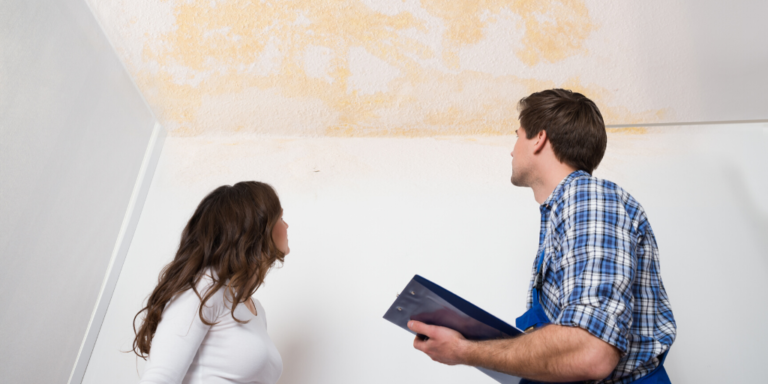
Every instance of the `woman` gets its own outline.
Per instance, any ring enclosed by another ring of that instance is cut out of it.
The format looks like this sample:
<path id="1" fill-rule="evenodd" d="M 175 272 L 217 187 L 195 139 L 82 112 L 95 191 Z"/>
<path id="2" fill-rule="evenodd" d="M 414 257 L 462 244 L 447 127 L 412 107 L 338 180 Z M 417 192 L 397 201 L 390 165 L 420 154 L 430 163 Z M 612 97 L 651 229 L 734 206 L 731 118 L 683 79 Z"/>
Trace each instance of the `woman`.
<path id="1" fill-rule="evenodd" d="M 282 209 L 275 191 L 267 184 L 250 181 L 219 187 L 203 199 L 183 231 L 179 248 L 174 259 L 161 272 L 158 284 L 150 296 L 146 305 L 133 320 L 146 311 L 141 325 L 136 333 L 132 350 L 143 359 L 149 357 L 141 383 L 242 383 L 275 384 L 282 373 L 282 359 L 266 331 L 265 313 L 259 301 L 250 298 L 264 281 L 265 276 L 276 261 L 282 262 L 288 253 L 287 224 L 282 218 Z"/>

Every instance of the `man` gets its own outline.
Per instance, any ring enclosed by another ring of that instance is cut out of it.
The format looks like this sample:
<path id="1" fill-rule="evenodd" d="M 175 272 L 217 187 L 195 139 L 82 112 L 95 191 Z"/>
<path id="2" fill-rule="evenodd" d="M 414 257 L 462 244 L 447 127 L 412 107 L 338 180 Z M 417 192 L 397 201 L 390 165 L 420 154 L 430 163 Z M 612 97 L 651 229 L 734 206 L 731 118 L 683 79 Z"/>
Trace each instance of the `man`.
<path id="1" fill-rule="evenodd" d="M 616 184 L 590 176 L 604 155 L 607 139 L 604 123 L 597 106 L 583 95 L 566 90 L 554 89 L 532 94 L 518 102 L 520 128 L 516 131 L 518 138 L 512 152 L 512 185 L 533 188 L 535 200 L 540 204 L 541 229 L 528 298 L 528 311 L 517 320 L 517 326 L 527 332 L 516 338 L 482 341 L 469 341 L 456 331 L 415 321 L 409 321 L 409 329 L 428 337 L 414 339 L 414 346 L 436 361 L 451 365 L 462 364 L 487 368 L 525 378 L 523 382 L 595 381 L 601 383 L 669 383 L 662 363 L 676 335 L 676 326 L 668 298 L 661 280 L 657 247 L 653 233 L 643 209 L 635 199 Z"/>

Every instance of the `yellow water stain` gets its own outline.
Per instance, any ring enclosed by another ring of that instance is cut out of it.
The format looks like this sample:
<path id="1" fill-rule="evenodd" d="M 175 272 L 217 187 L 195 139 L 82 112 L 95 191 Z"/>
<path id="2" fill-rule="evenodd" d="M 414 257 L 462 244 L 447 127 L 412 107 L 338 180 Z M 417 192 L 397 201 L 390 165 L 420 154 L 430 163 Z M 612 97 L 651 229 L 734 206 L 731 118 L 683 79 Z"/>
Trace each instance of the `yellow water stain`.
<path id="1" fill-rule="evenodd" d="M 436 94 L 447 95 L 445 100 L 430 109 L 430 93 L 416 94 L 408 104 L 421 105 L 419 119 L 412 119 L 405 122 L 389 119 L 374 120 L 374 125 L 361 124 L 332 126 L 326 129 L 325 135 L 336 137 L 379 137 L 383 136 L 406 137 L 450 136 L 464 135 L 473 136 L 497 136 L 510 135 L 518 125 L 516 108 L 519 97 L 534 92 L 557 87 L 583 93 L 597 104 L 607 123 L 636 123 L 652 121 L 658 121 L 667 115 L 667 110 L 648 110 L 637 113 L 611 103 L 612 95 L 607 89 L 591 84 L 585 84 L 577 77 L 572 78 L 561 84 L 547 80 L 523 79 L 512 76 L 495 78 L 491 76 L 477 73 L 464 73 L 456 76 L 453 82 L 443 81 L 444 87 Z M 646 128 L 638 127 L 629 128 L 609 128 L 608 133 L 633 134 L 647 134 Z M 486 84 L 486 88 L 462 95 L 461 89 L 471 84 Z M 511 90 L 507 95 L 498 92 L 504 89 Z M 409 106 L 405 105 L 402 110 L 407 114 Z M 451 101 L 451 95 L 456 99 Z"/>
<path id="2" fill-rule="evenodd" d="M 487 8 L 488 4 L 484 1 L 462 1 L 422 0 L 421 4 L 427 11 L 445 21 L 447 25 L 444 35 L 442 59 L 447 68 L 459 69 L 459 62 L 458 51 L 462 46 L 477 43 L 482 39 L 486 23 L 481 18 L 481 11 L 498 11 L 499 9 L 492 10 Z"/>
<path id="3" fill-rule="evenodd" d="M 139 88 L 149 90 L 143 94 L 150 102 L 156 100 L 153 104 L 158 105 L 158 111 L 163 120 L 169 120 L 178 124 L 170 133 L 175 136 L 192 136 L 203 133 L 200 127 L 196 127 L 193 123 L 197 115 L 198 108 L 203 104 L 198 89 L 190 85 L 174 83 L 173 77 L 169 72 L 161 71 L 155 74 L 146 70 L 138 71 L 136 79 Z M 162 86 L 156 87 L 158 83 Z"/>
<path id="4" fill-rule="evenodd" d="M 528 95 L 532 93 L 548 89 L 556 88 L 557 84 L 552 80 L 531 78 L 523 78 L 518 80 L 526 89 L 525 95 Z"/>
<path id="5" fill-rule="evenodd" d="M 572 56 L 586 53 L 584 43 L 590 33 L 597 28 L 591 21 L 588 10 L 584 2 L 568 0 L 547 2 L 534 0 L 519 0 L 514 3 L 524 20 L 525 26 L 525 34 L 523 40 L 523 48 L 515 52 L 526 65 L 532 66 L 543 60 L 553 64 Z"/>
<path id="6" fill-rule="evenodd" d="M 431 137 L 470 136 L 497 136 L 508 135 L 509 133 L 497 127 L 474 127 L 475 129 L 469 131 L 453 126 L 447 127 L 438 127 L 431 129 L 412 127 L 395 127 L 383 129 L 364 129 L 345 127 L 331 127 L 327 129 L 326 135 L 330 137 L 345 137 L 349 138 L 358 137 L 391 137 L 408 138 Z"/>
<path id="7" fill-rule="evenodd" d="M 233 2 L 215 2 L 198 0 L 190 2 L 176 2 L 175 14 L 177 30 L 165 37 L 163 48 L 168 48 L 164 55 L 157 56 L 159 62 L 166 65 L 171 60 L 192 69 L 199 70 L 206 69 L 206 59 L 212 57 L 231 64 L 238 62 L 252 62 L 255 53 L 263 50 L 269 37 L 267 29 L 273 21 L 266 17 L 253 17 L 257 15 L 271 12 L 269 3 L 245 1 Z"/>
<path id="8" fill-rule="evenodd" d="M 619 134 L 640 135 L 647 134 L 649 129 L 642 127 L 624 127 L 622 128 L 606 128 L 607 133 L 612 134 Z"/>
<path id="9" fill-rule="evenodd" d="M 333 125 L 326 129 L 325 135 L 337 137 L 373 137 L 386 136 L 409 137 L 444 136 L 469 135 L 488 136 L 511 135 L 517 122 L 516 100 L 527 91 L 521 86 L 517 78 L 512 76 L 495 77 L 484 73 L 465 71 L 458 74 L 434 74 L 420 78 L 418 84 L 409 84 L 407 79 L 399 80 L 403 83 L 397 85 L 401 91 L 393 102 L 383 103 L 374 107 L 378 116 L 375 120 L 356 121 L 354 125 L 348 124 Z"/>
<path id="10" fill-rule="evenodd" d="M 514 52 L 525 65 L 533 66 L 542 61 L 554 63 L 574 55 L 585 53 L 584 42 L 596 26 L 592 23 L 584 1 L 578 0 L 545 1 L 535 0 L 421 0 L 422 6 L 429 12 L 443 19 L 447 24 L 447 29 L 444 35 L 443 59 L 448 67 L 457 69 L 459 65 L 457 53 L 461 47 L 480 42 L 484 36 L 483 30 L 491 23 L 495 22 L 495 17 L 486 17 L 489 15 L 496 16 L 506 11 L 516 14 L 521 17 L 524 34 L 521 48 Z"/>
<path id="11" fill-rule="evenodd" d="M 260 109 L 259 105 L 249 106 L 247 102 L 255 89 L 266 95 L 276 92 L 289 104 L 286 108 L 301 108 L 303 101 L 314 100 L 330 122 L 319 131 L 321 135 L 351 137 L 408 137 L 470 135 L 487 136 L 510 135 L 517 123 L 516 101 L 521 97 L 535 91 L 560 86 L 582 89 L 599 104 L 608 122 L 633 123 L 660 111 L 646 111 L 638 115 L 618 107 L 603 107 L 612 94 L 601 88 L 582 84 L 577 77 L 564 84 L 512 76 L 499 77 L 467 71 L 447 73 L 423 66 L 418 60 L 439 56 L 447 68 L 459 68 L 459 49 L 483 40 L 485 29 L 497 18 L 510 13 L 519 15 L 525 34 L 516 53 L 524 63 L 555 62 L 584 52 L 583 43 L 594 28 L 583 1 L 483 0 L 421 0 L 422 7 L 445 23 L 441 52 L 408 36 L 404 31 L 428 32 L 425 21 L 407 12 L 385 15 L 372 10 L 358 0 L 321 1 L 317 0 L 254 1 L 167 0 L 173 3 L 177 29 L 159 36 L 149 36 L 143 51 L 144 66 L 134 72 L 139 86 L 174 136 L 192 136 L 212 132 L 261 132 L 275 122 L 270 110 L 245 113 L 244 108 Z M 354 88 L 349 59 L 350 50 L 361 48 L 398 71 L 399 75 L 388 83 L 386 91 L 366 93 Z M 325 78 L 310 77 L 305 70 L 305 53 L 309 47 L 319 47 L 329 52 Z M 214 107 L 226 109 L 219 120 L 201 117 L 202 110 L 210 111 L 210 100 L 228 100 Z M 229 113 L 252 116 L 251 121 L 226 118 Z"/>
<path id="12" fill-rule="evenodd" d="M 425 30 L 424 23 L 407 12 L 389 16 L 374 12 L 358 1 L 305 1 L 257 2 L 242 0 L 215 2 L 197 0 L 187 2 L 175 1 L 175 12 L 177 29 L 144 48 L 144 60 L 156 63 L 162 70 L 155 72 L 145 69 L 138 74 L 138 82 L 155 88 L 148 98 L 161 106 L 161 115 L 182 127 L 196 125 L 195 113 L 205 96 L 227 93 L 237 93 L 252 87 L 263 89 L 278 88 L 283 95 L 290 98 L 314 97 L 341 113 L 344 125 L 375 118 L 373 106 L 392 102 L 393 97 L 381 93 L 366 95 L 348 91 L 349 65 L 347 55 L 352 47 L 362 47 L 412 78 L 419 69 L 406 55 L 412 53 L 424 58 L 434 55 L 429 47 L 399 35 L 398 31 L 405 29 Z M 333 52 L 328 75 L 332 82 L 308 77 L 304 70 L 303 53 L 308 46 L 326 47 Z M 253 72 L 254 63 L 267 53 L 267 44 L 270 40 L 277 41 L 276 60 L 281 61 L 275 73 L 266 74 Z M 166 68 L 180 69 L 192 75 L 186 78 Z M 202 80 L 193 86 L 193 76 L 200 76 Z M 210 127 L 196 127 L 205 131 Z"/>

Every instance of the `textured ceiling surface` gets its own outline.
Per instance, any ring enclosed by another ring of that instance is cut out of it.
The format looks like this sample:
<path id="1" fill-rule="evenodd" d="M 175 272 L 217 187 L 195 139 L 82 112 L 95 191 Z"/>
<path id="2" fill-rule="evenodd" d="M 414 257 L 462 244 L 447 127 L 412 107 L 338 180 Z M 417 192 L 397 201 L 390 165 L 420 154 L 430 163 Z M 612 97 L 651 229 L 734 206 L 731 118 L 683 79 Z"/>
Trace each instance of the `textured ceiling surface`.
<path id="1" fill-rule="evenodd" d="M 689 70 L 696 55 L 684 8 L 678 4 L 609 4 L 579 0 L 547 1 L 525 0 L 281 0 L 167 0 L 163 1 L 87 0 L 134 79 L 163 125 L 175 136 L 232 133 L 251 133 L 308 136 L 411 136 L 511 134 L 517 121 L 516 101 L 534 91 L 558 86 L 582 92 L 597 102 L 609 124 L 635 124 L 674 121 L 700 121 L 709 119 L 700 102 L 689 97 L 687 92 L 702 86 L 694 71 Z"/>

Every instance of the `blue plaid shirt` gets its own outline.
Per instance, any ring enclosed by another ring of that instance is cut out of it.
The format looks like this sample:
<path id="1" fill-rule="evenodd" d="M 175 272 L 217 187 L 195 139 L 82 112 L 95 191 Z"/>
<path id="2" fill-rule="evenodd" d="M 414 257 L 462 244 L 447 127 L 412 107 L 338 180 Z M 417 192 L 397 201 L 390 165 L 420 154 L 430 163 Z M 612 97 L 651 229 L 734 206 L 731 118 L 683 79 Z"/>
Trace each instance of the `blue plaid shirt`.
<path id="1" fill-rule="evenodd" d="M 538 281 L 536 266 L 540 257 L 544 258 L 542 269 L 543 280 L 540 301 L 552 324 L 582 328 L 620 350 L 621 358 L 615 370 L 600 383 L 628 383 L 645 375 L 659 365 L 659 355 L 668 350 L 676 337 L 676 326 L 670 304 L 661 279 L 657 244 L 643 208 L 632 196 L 612 182 L 595 178 L 583 171 L 576 171 L 564 179 L 541 206 L 541 227 L 538 252 L 534 263 L 532 280 L 528 295 L 528 309 L 531 305 L 531 289 Z"/>

